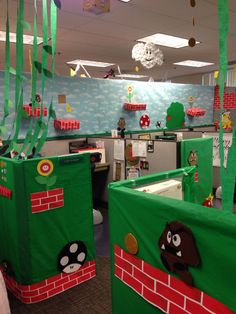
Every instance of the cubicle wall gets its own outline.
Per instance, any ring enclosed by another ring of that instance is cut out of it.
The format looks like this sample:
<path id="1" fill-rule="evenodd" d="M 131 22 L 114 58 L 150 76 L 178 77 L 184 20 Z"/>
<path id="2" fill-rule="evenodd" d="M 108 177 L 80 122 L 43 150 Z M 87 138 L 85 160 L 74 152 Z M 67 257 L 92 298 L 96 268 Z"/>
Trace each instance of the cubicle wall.
<path id="1" fill-rule="evenodd" d="M 113 313 L 134 313 L 138 314 L 147 313 L 168 313 L 172 314 L 181 313 L 217 313 L 232 314 L 236 312 L 235 286 L 236 275 L 235 270 L 236 256 L 234 246 L 236 235 L 236 216 L 229 212 L 203 206 L 190 202 L 194 180 L 194 173 L 185 168 L 173 171 L 115 183 L 109 185 L 109 205 L 110 239 L 112 278 L 112 299 Z M 183 175 L 183 182 L 185 201 L 137 191 L 133 187 L 147 186 L 156 182 L 175 178 Z"/>

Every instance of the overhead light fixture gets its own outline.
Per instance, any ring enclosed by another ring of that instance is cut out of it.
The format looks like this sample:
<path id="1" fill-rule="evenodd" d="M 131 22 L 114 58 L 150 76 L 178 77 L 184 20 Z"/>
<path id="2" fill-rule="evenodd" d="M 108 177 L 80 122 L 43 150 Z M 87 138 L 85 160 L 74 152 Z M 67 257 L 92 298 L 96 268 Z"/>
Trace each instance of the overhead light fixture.
<path id="1" fill-rule="evenodd" d="M 131 1 L 132 0 L 121 0 L 119 1 L 127 3 Z"/>
<path id="2" fill-rule="evenodd" d="M 145 75 L 128 74 L 119 74 L 114 76 L 117 76 L 115 77 L 128 78 L 133 78 L 136 79 L 149 77 Z"/>
<path id="3" fill-rule="evenodd" d="M 75 60 L 67 62 L 67 64 L 71 64 L 87 66 L 96 67 L 106 67 L 114 65 L 114 63 L 99 62 L 95 61 L 83 60 L 78 59 L 76 60 Z"/>
<path id="4" fill-rule="evenodd" d="M 35 36 L 27 35 L 23 35 L 23 43 L 27 45 L 33 45 L 34 37 Z M 15 43 L 16 43 L 16 33 L 11 33 L 10 31 L 9 36 L 9 38 L 10 42 Z M 0 41 L 4 41 L 5 43 L 6 39 L 6 32 L 4 31 L 0 31 Z M 43 38 L 41 37 L 37 37 L 37 44 L 41 44 L 43 42 Z"/>
<path id="5" fill-rule="evenodd" d="M 214 63 L 206 62 L 191 60 L 187 60 L 183 61 L 174 63 L 173 64 L 182 66 L 195 67 L 203 67 L 211 65 L 215 64 Z"/>
<path id="6" fill-rule="evenodd" d="M 137 41 L 146 42 L 150 42 L 155 44 L 158 45 L 174 48 L 178 48 L 187 47 L 189 44 L 189 39 L 185 39 L 180 37 L 173 36 L 160 33 L 156 33 L 158 34 L 151 35 L 137 40 Z M 196 41 L 196 44 L 198 44 L 201 42 Z"/>

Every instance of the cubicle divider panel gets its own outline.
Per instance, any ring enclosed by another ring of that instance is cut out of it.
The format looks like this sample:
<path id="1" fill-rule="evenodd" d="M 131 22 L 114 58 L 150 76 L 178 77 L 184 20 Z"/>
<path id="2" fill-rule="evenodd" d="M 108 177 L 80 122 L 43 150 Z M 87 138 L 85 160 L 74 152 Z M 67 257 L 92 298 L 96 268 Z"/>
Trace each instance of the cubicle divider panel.
<path id="1" fill-rule="evenodd" d="M 173 178 L 173 174 L 177 176 L 183 174 L 184 181 L 189 180 L 183 184 L 191 193 L 194 177 L 193 175 L 187 175 L 188 170 L 182 169 L 112 184 L 109 187 L 109 207 L 112 289 L 112 299 L 113 313 L 168 313 L 172 314 L 181 313 L 217 313 L 232 314 L 236 312 L 236 301 L 234 296 L 236 275 L 235 271 L 236 253 L 233 249 L 236 235 L 236 219 L 235 215 L 212 208 L 207 208 L 197 204 L 142 192 L 133 189 L 145 184 L 150 184 L 165 179 Z"/>
<path id="2" fill-rule="evenodd" d="M 91 190 L 91 167 L 89 154 L 74 154 L 57 157 L 39 158 L 19 161 L 1 157 L 1 165 L 4 165 L 5 173 L 5 179 L 1 178 L 1 185 L 12 191 L 11 197 L 6 198 L 6 191 L 1 196 L 1 211 L 0 229 L 5 230 L 1 233 L 1 242 L 0 257 L 7 285 L 20 300 L 26 303 L 32 303 L 46 299 L 95 276 L 95 246 L 93 232 L 93 222 Z"/>
<path id="3" fill-rule="evenodd" d="M 202 205 L 204 203 L 209 206 L 213 205 L 212 204 L 211 194 L 213 193 L 213 159 L 212 138 L 194 138 L 196 139 L 183 140 L 181 143 L 181 166 L 183 167 L 188 166 L 192 166 L 197 165 L 197 171 L 194 178 L 195 184 L 195 188 L 194 192 L 195 198 L 195 202 Z"/>

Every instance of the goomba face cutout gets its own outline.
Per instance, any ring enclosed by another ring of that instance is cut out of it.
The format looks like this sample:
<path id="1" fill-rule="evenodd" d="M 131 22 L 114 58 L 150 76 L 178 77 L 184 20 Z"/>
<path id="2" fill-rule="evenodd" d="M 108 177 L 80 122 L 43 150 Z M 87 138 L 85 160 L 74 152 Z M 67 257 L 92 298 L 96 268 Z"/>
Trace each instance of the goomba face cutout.
<path id="1" fill-rule="evenodd" d="M 61 271 L 67 273 L 71 273 L 76 271 L 80 269 L 80 268 L 84 263 L 86 259 L 87 255 L 87 249 L 85 245 L 82 241 L 75 241 L 69 243 L 63 248 L 58 257 L 58 266 L 60 270 Z"/>
<path id="2" fill-rule="evenodd" d="M 191 151 L 188 157 L 188 162 L 190 166 L 192 166 L 197 165 L 198 161 L 198 155 L 196 151 Z"/>
<path id="3" fill-rule="evenodd" d="M 182 280 L 187 284 L 193 286 L 193 280 L 192 276 L 188 271 L 188 265 L 196 267 L 200 264 L 200 258 L 195 242 L 191 229 L 181 223 L 177 221 L 170 222 L 172 223 L 167 223 L 166 227 L 161 236 L 159 240 L 159 247 L 161 250 L 161 261 L 168 271 L 173 272 L 179 275 Z"/>

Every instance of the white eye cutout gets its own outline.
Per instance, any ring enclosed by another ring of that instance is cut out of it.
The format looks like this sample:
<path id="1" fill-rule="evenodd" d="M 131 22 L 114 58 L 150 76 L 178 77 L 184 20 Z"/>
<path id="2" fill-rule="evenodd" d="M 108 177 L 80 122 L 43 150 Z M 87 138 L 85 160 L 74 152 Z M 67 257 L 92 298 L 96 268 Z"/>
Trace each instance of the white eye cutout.
<path id="1" fill-rule="evenodd" d="M 63 267 L 64 266 L 68 264 L 69 260 L 68 256 L 65 256 L 61 258 L 60 263 Z"/>
<path id="2" fill-rule="evenodd" d="M 77 257 L 78 262 L 83 262 L 85 258 L 85 253 L 81 252 Z"/>
<path id="3" fill-rule="evenodd" d="M 178 247 L 181 243 L 181 238 L 179 234 L 174 234 L 172 238 L 172 243 L 173 241 L 174 246 Z"/>
<path id="4" fill-rule="evenodd" d="M 171 231 L 168 231 L 167 236 L 167 242 L 170 243 L 172 238 L 172 236 Z"/>
<path id="5" fill-rule="evenodd" d="M 78 244 L 77 243 L 74 243 L 70 246 L 69 250 L 71 253 L 75 253 L 76 252 L 78 248 Z"/>

